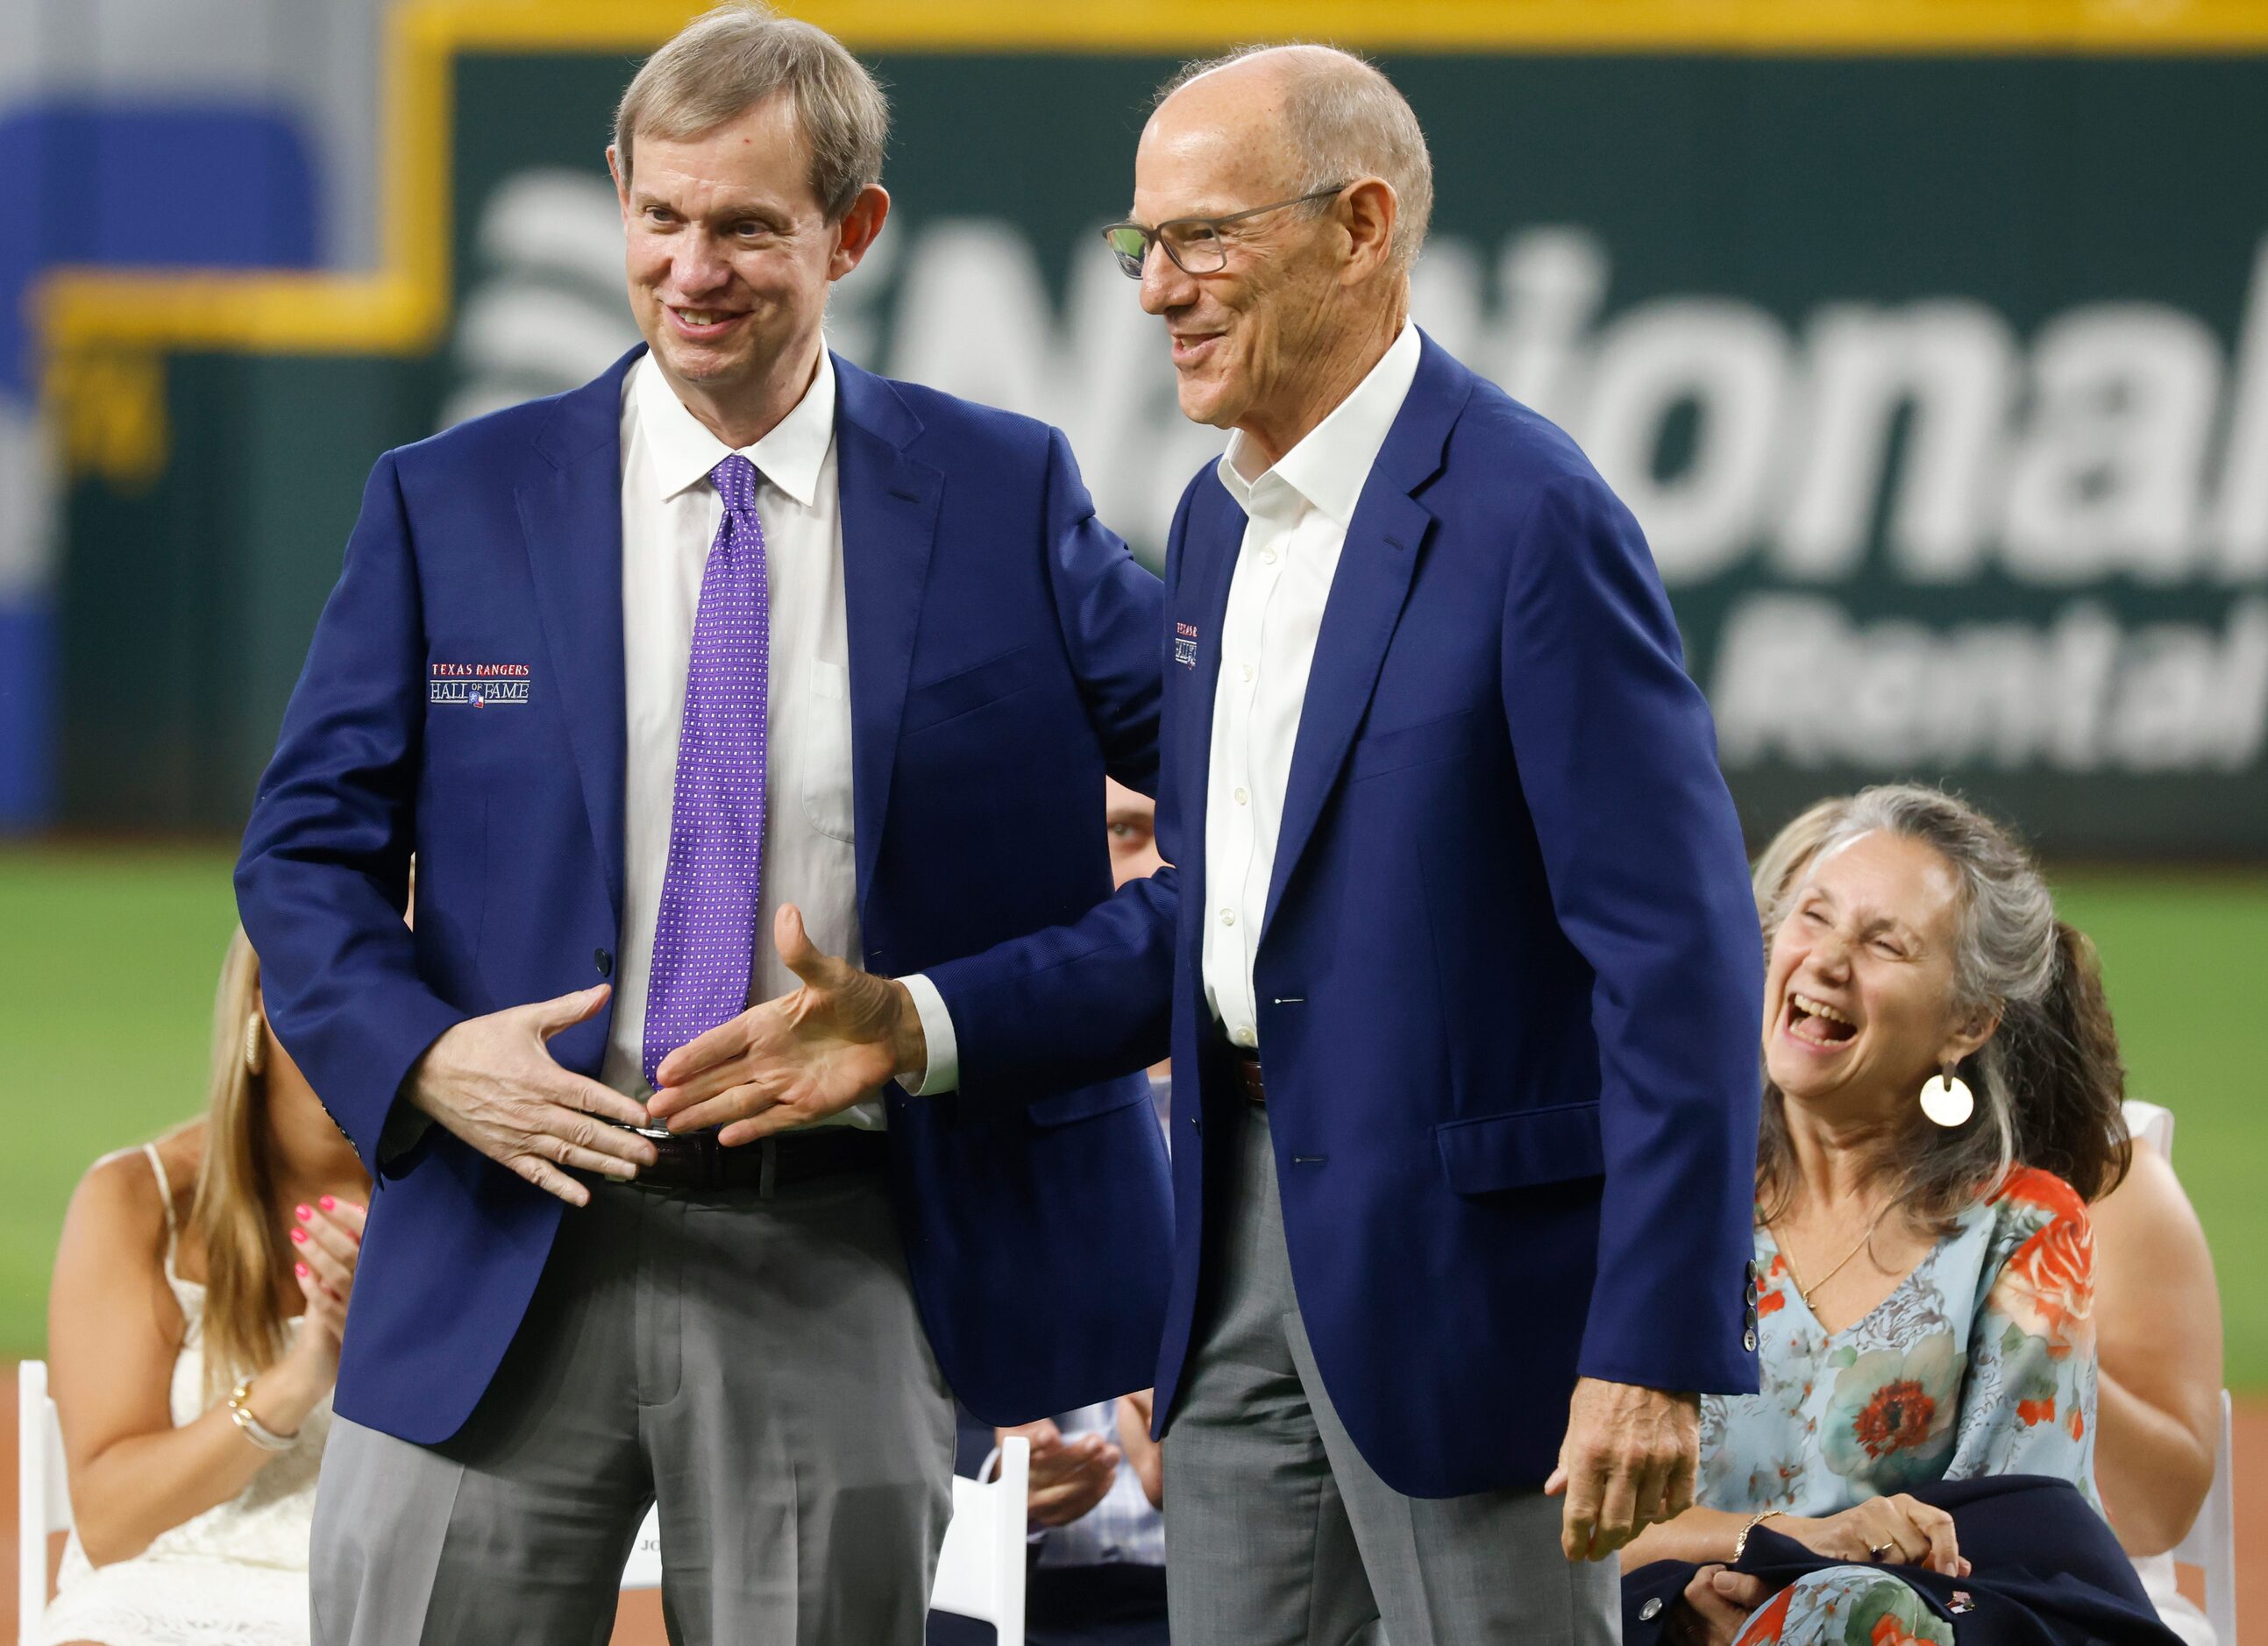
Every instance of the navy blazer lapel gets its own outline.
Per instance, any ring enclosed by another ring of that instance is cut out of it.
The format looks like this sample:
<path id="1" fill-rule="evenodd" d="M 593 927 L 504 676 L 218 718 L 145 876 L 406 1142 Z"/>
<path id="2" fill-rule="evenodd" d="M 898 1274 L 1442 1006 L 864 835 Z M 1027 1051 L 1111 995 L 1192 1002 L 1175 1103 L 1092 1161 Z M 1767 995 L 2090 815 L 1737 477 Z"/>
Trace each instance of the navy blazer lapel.
<path id="1" fill-rule="evenodd" d="M 1183 609 L 1195 613 L 1195 665 L 1177 740 L 1182 763 L 1179 817 L 1192 837 L 1185 849 L 1183 898 L 1192 908 L 1205 906 L 1204 840 L 1209 793 L 1210 758 L 1226 606 L 1241 545 L 1245 518 L 1217 476 L 1208 473 L 1190 506 L 1184 528 L 1181 577 L 1192 592 L 1193 602 L 1185 607 L 1176 601 L 1174 621 L 1179 623 Z"/>
<path id="2" fill-rule="evenodd" d="M 906 455 L 923 426 L 889 383 L 836 356 L 837 479 L 843 535 L 852 722 L 856 878 L 862 930 L 875 930 L 865 901 L 887 812 L 891 780 L 944 484 L 943 472 Z"/>
<path id="3" fill-rule="evenodd" d="M 1433 515 L 1413 494 L 1439 472 L 1448 434 L 1471 393 L 1471 374 L 1426 337 L 1416 378 L 1365 484 L 1332 581 L 1304 698 L 1260 938 L 1263 941 L 1288 881 L 1312 834 L 1362 720 L 1395 630 Z"/>
<path id="4" fill-rule="evenodd" d="M 624 376 L 644 349 L 641 345 L 595 381 L 561 397 L 534 444 L 542 460 L 514 490 L 541 621 L 578 766 L 595 845 L 617 926 L 623 900 L 626 729 L 622 582 L 621 400 Z"/>

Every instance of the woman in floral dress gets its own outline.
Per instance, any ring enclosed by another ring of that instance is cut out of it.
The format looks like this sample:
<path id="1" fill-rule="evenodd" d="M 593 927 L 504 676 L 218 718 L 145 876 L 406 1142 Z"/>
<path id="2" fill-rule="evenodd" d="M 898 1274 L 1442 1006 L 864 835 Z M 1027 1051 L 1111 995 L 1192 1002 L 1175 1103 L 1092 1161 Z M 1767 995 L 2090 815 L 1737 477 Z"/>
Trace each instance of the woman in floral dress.
<path id="1" fill-rule="evenodd" d="M 1907 1495 L 1927 1483 L 2011 1473 L 2060 1478 L 2093 1499 L 2094 1348 L 2092 1245 L 2085 1208 L 2124 1171 L 2119 1061 L 2090 947 L 2058 920 L 2035 865 L 1991 822 L 1940 791 L 1904 785 L 1864 791 L 1830 814 L 1798 820 L 1819 835 L 1815 851 L 1772 848 L 1761 866 L 1769 943 L 1756 1254 L 1761 1389 L 1756 1396 L 1705 1397 L 1696 1507 L 1641 1535 L 1623 1554 L 1625 1570 L 1668 1559 L 1701 1566 L 1671 1622 L 1670 1638 L 1722 1646 L 1950 1646 L 1955 1629 L 1896 1575 L 1900 1566 L 1966 1575 L 1953 1517 Z M 1722 1569 L 1759 1525 L 1838 1563 L 1768 1595 L 1754 1577 Z"/>

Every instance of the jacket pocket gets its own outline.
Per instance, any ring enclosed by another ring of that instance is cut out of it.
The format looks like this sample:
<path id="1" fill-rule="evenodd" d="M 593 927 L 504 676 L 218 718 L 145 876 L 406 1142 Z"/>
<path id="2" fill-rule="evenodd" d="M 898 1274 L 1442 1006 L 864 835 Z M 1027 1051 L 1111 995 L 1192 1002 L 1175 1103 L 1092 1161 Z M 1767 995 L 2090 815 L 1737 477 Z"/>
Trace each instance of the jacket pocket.
<path id="1" fill-rule="evenodd" d="M 1044 1129 L 1113 1112 L 1151 1100 L 1147 1077 L 1125 1077 L 1035 1100 L 1027 1107 L 1033 1124 Z"/>
<path id="2" fill-rule="evenodd" d="M 1445 1176 L 1458 1194 L 1470 1194 L 1602 1176 L 1603 1157 L 1597 1100 L 1442 1122 L 1434 1130 Z"/>
<path id="3" fill-rule="evenodd" d="M 1347 779 L 1351 782 L 1462 755 L 1471 751 L 1482 723 L 1482 716 L 1474 709 L 1462 709 L 1403 727 L 1369 733 L 1356 741 L 1350 754 Z"/>
<path id="4" fill-rule="evenodd" d="M 1044 667 L 1044 658 L 1028 644 L 1020 646 L 936 680 L 909 688 L 902 724 L 903 731 L 909 732 L 938 724 L 1019 693 L 1039 681 Z"/>

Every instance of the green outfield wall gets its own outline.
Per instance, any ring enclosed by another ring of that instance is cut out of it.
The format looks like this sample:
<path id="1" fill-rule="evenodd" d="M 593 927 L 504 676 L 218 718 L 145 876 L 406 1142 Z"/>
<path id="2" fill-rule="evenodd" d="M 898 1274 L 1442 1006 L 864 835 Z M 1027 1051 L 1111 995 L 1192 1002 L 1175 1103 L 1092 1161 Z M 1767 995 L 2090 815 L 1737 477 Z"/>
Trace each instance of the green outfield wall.
<path id="1" fill-rule="evenodd" d="M 1415 297 L 1419 322 L 1469 363 L 1574 431 L 1645 525 L 1718 717 L 1727 771 L 1753 829 L 1831 788 L 1898 775 L 1955 783 L 2064 856 L 2220 859 L 2268 855 L 2268 56 L 1382 55 L 1432 143 L 1439 202 Z M 454 60 L 447 143 L 448 312 L 429 349 L 389 354 L 168 352 L 148 411 L 162 433 L 139 466 L 85 459 L 66 493 L 61 749 L 66 818 L 83 827 L 232 827 L 239 823 L 373 458 L 468 415 L 586 379 L 632 342 L 602 155 L 613 104 L 635 60 L 611 52 L 483 50 Z M 1067 430 L 1105 518 L 1155 562 L 1174 496 L 1220 438 L 1179 419 L 1158 333 L 1093 232 L 1127 209 L 1134 137 L 1168 57 L 976 49 L 873 56 L 894 98 L 893 218 L 874 258 L 839 289 L 829 334 L 854 360 L 1050 420 Z"/>

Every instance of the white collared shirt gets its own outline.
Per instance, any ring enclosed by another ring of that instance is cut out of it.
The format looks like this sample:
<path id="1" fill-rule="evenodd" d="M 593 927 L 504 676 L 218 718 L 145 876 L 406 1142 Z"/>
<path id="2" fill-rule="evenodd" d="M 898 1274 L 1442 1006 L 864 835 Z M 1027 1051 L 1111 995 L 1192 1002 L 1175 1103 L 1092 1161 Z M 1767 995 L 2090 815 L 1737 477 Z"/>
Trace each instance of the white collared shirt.
<path id="1" fill-rule="evenodd" d="M 1349 526 L 1368 477 L 1416 377 L 1422 346 L 1418 328 L 1408 323 L 1359 386 L 1273 467 L 1248 480 L 1240 464 L 1253 459 L 1241 432 L 1233 435 L 1217 467 L 1220 481 L 1248 516 L 1221 631 L 1204 842 L 1207 892 L 1201 974 L 1208 1003 L 1236 1045 L 1258 1047 L 1254 960 L 1280 831 L 1284 802 L 1315 643 Z M 928 1041 L 929 1065 L 916 1096 L 955 1089 L 959 1080 L 957 1047 L 943 1002 L 925 979 L 909 977 Z"/>
<path id="2" fill-rule="evenodd" d="M 1220 631 L 1204 840 L 1206 893 L 1201 972 L 1206 999 L 1233 1043 L 1251 1049 L 1259 1047 L 1254 963 L 1278 844 L 1287 785 L 1318 634 L 1349 527 L 1372 468 L 1414 380 L 1422 348 L 1417 328 L 1408 323 L 1357 388 L 1272 467 L 1248 478 L 1247 466 L 1257 460 L 1241 431 L 1233 435 L 1218 464 L 1218 476 L 1248 518 Z"/>
<path id="3" fill-rule="evenodd" d="M 762 438 L 740 452 L 760 472 L 756 509 L 764 531 L 770 598 L 766 806 L 761 896 L 754 933 L 749 1002 L 767 1001 L 797 986 L 771 943 L 772 917 L 784 901 L 799 905 L 811 939 L 822 952 L 862 959 L 857 903 L 845 581 L 834 432 L 837 383 L 825 349 L 804 398 Z M 612 1030 L 600 1079 L 633 1098 L 651 1092 L 642 1073 L 643 1039 L 659 907 L 666 868 L 683 702 L 702 582 L 724 509 L 709 472 L 731 452 L 684 407 L 650 354 L 627 373 L 622 403 L 622 592 L 626 724 L 623 901 Z M 877 1128 L 884 1122 L 879 1102 L 846 1110 L 839 1121 Z"/>

